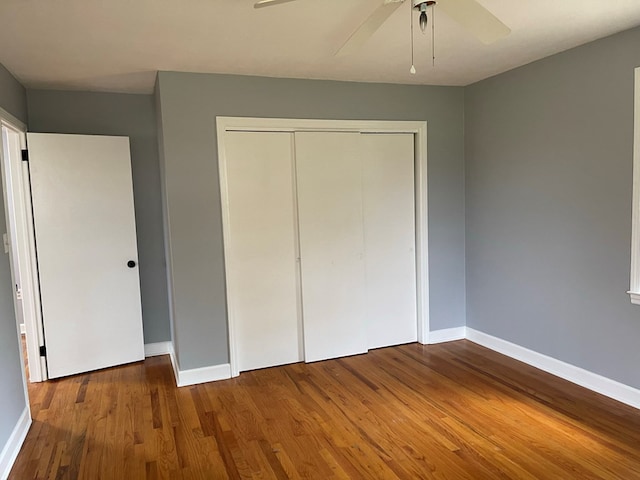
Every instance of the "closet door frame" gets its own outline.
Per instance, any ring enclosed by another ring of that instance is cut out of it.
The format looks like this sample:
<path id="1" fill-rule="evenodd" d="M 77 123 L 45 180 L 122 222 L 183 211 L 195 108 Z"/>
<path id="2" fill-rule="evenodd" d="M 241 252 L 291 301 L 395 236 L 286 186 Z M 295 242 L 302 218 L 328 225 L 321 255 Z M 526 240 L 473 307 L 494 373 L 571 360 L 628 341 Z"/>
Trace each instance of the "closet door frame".
<path id="1" fill-rule="evenodd" d="M 223 240 L 225 245 L 229 245 L 231 240 L 229 231 L 230 219 L 227 174 L 227 158 L 225 146 L 226 132 L 236 131 L 273 132 L 287 132 L 291 133 L 308 131 L 321 132 L 388 133 L 403 133 L 414 134 L 415 171 L 416 273 L 417 325 L 418 341 L 422 344 L 429 344 L 429 283 L 428 250 L 427 131 L 427 122 L 418 121 L 329 120 L 256 118 L 248 117 L 226 117 L 218 116 L 216 120 L 219 172 L 222 210 Z M 232 292 L 227 287 L 227 311 L 231 376 L 235 377 L 239 375 L 235 329 L 235 319 L 231 299 Z M 225 264 L 229 261 L 225 248 Z"/>

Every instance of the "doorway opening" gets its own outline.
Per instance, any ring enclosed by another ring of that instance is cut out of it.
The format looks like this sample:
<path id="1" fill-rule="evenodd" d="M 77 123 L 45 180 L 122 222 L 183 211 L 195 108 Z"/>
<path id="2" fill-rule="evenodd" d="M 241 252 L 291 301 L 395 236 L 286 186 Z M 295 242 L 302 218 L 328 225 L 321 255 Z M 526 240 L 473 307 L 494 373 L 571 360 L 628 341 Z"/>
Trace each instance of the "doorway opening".
<path id="1" fill-rule="evenodd" d="M 0 153 L 0 163 L 2 174 L 3 197 L 5 208 L 6 223 L 3 233 L 4 253 L 8 255 L 14 292 L 13 296 L 17 327 L 21 335 L 20 350 L 26 360 L 25 381 L 40 382 L 47 379 L 46 359 L 40 355 L 44 342 L 39 292 L 39 284 L 36 259 L 35 241 L 32 216 L 28 162 L 23 159 L 23 151 L 26 146 L 26 126 L 7 112 L 0 111 L 1 144 Z"/>

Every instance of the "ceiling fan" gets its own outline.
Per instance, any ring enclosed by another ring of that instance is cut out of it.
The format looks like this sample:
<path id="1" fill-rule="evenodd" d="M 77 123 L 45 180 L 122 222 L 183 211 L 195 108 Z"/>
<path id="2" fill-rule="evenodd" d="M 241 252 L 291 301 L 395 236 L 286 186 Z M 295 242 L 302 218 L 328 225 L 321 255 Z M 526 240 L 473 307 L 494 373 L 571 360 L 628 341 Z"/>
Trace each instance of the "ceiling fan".
<path id="1" fill-rule="evenodd" d="M 421 25 L 426 23 L 426 7 L 437 4 L 439 8 L 484 43 L 490 44 L 508 35 L 511 30 L 489 11 L 475 0 L 437 0 L 437 2 L 422 0 L 383 0 L 382 4 L 355 30 L 340 49 L 336 52 L 336 56 L 348 55 L 353 53 L 363 46 L 367 41 L 395 11 L 398 7 L 406 1 L 411 1 L 413 7 L 421 12 Z M 297 0 L 261 0 L 254 4 L 254 8 L 262 8 L 290 2 Z"/>

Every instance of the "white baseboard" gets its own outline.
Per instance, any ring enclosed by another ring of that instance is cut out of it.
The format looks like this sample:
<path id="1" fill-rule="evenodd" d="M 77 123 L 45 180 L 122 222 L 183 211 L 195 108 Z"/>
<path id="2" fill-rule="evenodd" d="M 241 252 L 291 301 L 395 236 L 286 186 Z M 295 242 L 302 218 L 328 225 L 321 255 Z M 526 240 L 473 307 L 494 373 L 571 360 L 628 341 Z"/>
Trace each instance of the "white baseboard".
<path id="1" fill-rule="evenodd" d="M 172 347 L 169 355 L 170 355 L 171 364 L 173 369 L 175 381 L 177 386 L 181 385 L 180 384 L 179 377 L 179 368 L 173 347 Z"/>
<path id="2" fill-rule="evenodd" d="M 640 409 L 640 390 L 634 388 L 600 375 L 564 362 L 501 339 L 467 327 L 465 336 L 468 340 L 557 376 L 566 380 L 621 402 Z"/>
<path id="3" fill-rule="evenodd" d="M 6 480 L 16 459 L 19 452 L 29 430 L 31 423 L 29 408 L 26 406 L 4 447 L 0 453 L 0 480 Z"/>
<path id="4" fill-rule="evenodd" d="M 150 343 L 144 345 L 144 349 L 145 357 L 150 357 L 170 354 L 172 351 L 172 342 L 167 341 L 165 342 Z"/>
<path id="5" fill-rule="evenodd" d="M 447 329 L 432 331 L 428 333 L 428 344 L 434 344 L 466 339 L 569 381 L 626 404 L 640 409 L 640 390 L 605 377 L 504 340 L 467 327 L 456 327 Z M 174 372 L 177 386 L 179 387 L 227 379 L 231 378 L 231 371 L 230 364 L 225 364 L 180 371 L 171 342 L 159 342 L 145 345 L 145 356 L 151 356 L 169 354 Z M 0 456 L 0 468 L 2 465 Z"/>
<path id="6" fill-rule="evenodd" d="M 180 387 L 228 379 L 231 379 L 231 369 L 230 364 L 223 364 L 187 370 L 180 370 L 173 348 L 171 348 L 170 357 L 177 386 Z"/>
<path id="7" fill-rule="evenodd" d="M 459 340 L 466 338 L 466 327 L 458 327 L 438 330 L 432 331 L 428 333 L 428 339 L 427 344 L 435 344 Z"/>
<path id="8" fill-rule="evenodd" d="M 212 366 L 186 370 L 177 370 L 178 374 L 176 380 L 177 386 L 180 387 L 203 383 L 227 379 L 231 378 L 231 369 L 230 364 L 221 364 Z"/>
<path id="9" fill-rule="evenodd" d="M 26 327 L 24 323 L 20 323 L 19 328 L 20 326 L 20 333 L 21 335 L 25 335 L 26 333 Z"/>

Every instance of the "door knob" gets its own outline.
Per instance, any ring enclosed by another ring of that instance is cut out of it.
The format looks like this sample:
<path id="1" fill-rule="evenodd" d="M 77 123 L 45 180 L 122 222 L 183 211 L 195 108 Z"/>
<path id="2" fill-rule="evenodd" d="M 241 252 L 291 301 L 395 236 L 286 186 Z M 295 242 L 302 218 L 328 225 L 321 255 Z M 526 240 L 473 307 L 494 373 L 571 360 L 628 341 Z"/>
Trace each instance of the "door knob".
<path id="1" fill-rule="evenodd" d="M 136 266 L 136 262 L 132 260 L 130 260 L 127 262 L 127 266 L 130 268 L 134 268 Z"/>

